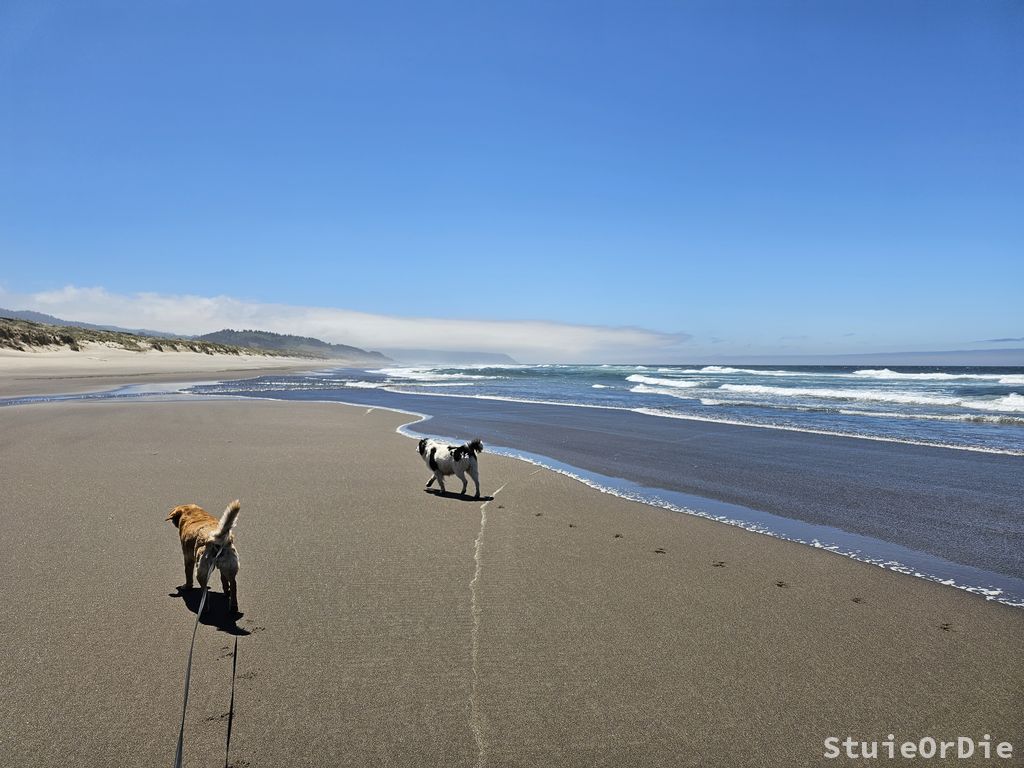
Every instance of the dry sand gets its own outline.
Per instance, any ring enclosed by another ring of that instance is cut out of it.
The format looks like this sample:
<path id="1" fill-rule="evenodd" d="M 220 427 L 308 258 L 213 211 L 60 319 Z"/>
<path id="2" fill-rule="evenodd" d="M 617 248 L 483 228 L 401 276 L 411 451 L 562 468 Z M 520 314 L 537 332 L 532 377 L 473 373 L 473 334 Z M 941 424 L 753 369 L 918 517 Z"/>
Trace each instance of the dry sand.
<path id="1" fill-rule="evenodd" d="M 235 766 L 790 766 L 852 764 L 820 758 L 826 736 L 914 739 L 993 735 L 1023 752 L 1022 707 L 1024 611 L 816 550 L 612 497 L 525 462 L 484 454 L 480 471 L 489 502 L 433 495 L 422 490 L 427 474 L 410 440 L 393 431 L 406 417 L 383 411 L 317 403 L 220 402 L 43 404 L 0 409 L 1 532 L 8 569 L 0 591 L 7 614 L 0 628 L 0 766 L 149 766 L 171 764 L 178 727 L 185 661 L 198 596 L 176 597 L 182 566 L 175 530 L 163 517 L 177 503 L 194 501 L 218 513 L 231 498 L 241 497 L 239 596 L 244 616 L 236 626 L 223 615 L 218 586 L 199 632 L 186 729 L 186 765 L 219 765 L 224 759 L 233 641 L 239 639 L 231 761 Z"/>
<path id="2" fill-rule="evenodd" d="M 146 350 L 141 353 L 91 342 L 78 352 L 66 348 L 31 351 L 0 349 L 0 398 L 61 393 L 78 393 L 104 390 L 123 384 L 159 383 L 183 381 L 203 381 L 259 375 L 280 370 L 308 370 L 343 363 L 331 361 L 261 355 L 235 355 Z"/>

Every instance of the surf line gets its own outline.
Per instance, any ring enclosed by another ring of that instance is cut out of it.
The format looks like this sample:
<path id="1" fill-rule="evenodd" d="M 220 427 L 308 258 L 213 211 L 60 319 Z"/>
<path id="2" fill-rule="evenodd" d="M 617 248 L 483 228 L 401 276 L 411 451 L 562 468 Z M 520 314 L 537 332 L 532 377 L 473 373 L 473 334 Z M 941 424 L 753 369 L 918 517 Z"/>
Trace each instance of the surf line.
<path id="1" fill-rule="evenodd" d="M 471 655 L 472 675 L 470 699 L 470 725 L 478 751 L 476 768 L 483 768 L 486 764 L 486 744 L 484 739 L 482 718 L 479 709 L 478 697 L 479 675 L 479 632 L 482 609 L 479 602 L 478 590 L 481 576 L 483 547 L 487 516 L 487 506 L 505 487 L 507 483 L 499 487 L 480 507 L 481 518 L 480 527 L 474 546 L 475 572 L 469 585 L 471 602 L 472 627 L 471 632 Z"/>

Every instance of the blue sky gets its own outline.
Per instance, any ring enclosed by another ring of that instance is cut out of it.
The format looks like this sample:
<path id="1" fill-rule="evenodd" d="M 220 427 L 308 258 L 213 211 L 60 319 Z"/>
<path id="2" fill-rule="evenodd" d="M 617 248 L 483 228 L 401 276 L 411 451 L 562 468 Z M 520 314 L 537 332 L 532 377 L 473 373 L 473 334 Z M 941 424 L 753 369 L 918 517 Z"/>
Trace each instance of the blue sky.
<path id="1" fill-rule="evenodd" d="M 483 346 L 554 358 L 602 360 L 616 356 L 687 360 L 710 356 L 975 348 L 985 339 L 1024 337 L 1024 4 L 1013 1 L 646 2 L 378 3 L 97 2 L 86 4 L 7 0 L 0 12 L 0 302 L 86 320 L 196 332 L 233 319 L 379 347 L 418 343 L 414 325 L 432 348 Z M 547 334 L 548 344 L 531 352 L 530 340 Z"/>

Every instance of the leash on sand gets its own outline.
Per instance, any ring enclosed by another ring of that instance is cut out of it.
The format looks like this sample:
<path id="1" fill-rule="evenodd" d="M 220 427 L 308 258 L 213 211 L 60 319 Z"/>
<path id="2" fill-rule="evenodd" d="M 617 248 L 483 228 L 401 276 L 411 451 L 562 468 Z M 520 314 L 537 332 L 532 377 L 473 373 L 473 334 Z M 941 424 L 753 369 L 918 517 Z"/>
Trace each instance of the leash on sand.
<path id="1" fill-rule="evenodd" d="M 237 660 L 237 656 L 238 636 L 236 635 L 234 639 L 234 643 L 232 667 L 232 676 L 230 700 L 228 718 L 224 768 L 229 768 L 229 754 L 233 720 L 234 700 Z"/>
<path id="2" fill-rule="evenodd" d="M 187 658 L 184 682 L 184 693 L 181 719 L 174 763 L 174 768 L 182 768 L 184 730 L 189 693 L 194 647 L 198 628 L 209 588 L 208 578 L 207 583 L 203 588 L 200 602 L 197 611 L 192 638 Z M 225 755 L 225 768 L 227 768 L 233 717 L 235 674 L 237 662 L 237 637 L 236 635 L 233 654 L 231 696 L 231 701 L 229 711 L 227 741 Z M 221 546 L 211 561 L 215 564 L 224 546 Z M 212 574 L 213 566 L 211 565 L 208 575 Z"/>

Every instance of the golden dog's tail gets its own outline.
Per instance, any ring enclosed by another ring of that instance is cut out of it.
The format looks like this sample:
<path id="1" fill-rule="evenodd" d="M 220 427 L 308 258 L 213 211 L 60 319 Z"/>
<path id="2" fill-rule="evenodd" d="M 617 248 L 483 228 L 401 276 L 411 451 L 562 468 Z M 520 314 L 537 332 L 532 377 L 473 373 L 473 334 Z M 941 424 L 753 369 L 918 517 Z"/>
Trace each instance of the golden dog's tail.
<path id="1" fill-rule="evenodd" d="M 240 500 L 235 500 L 228 505 L 221 517 L 218 528 L 213 535 L 214 539 L 221 543 L 225 542 L 230 534 L 231 530 L 240 511 Z"/>

